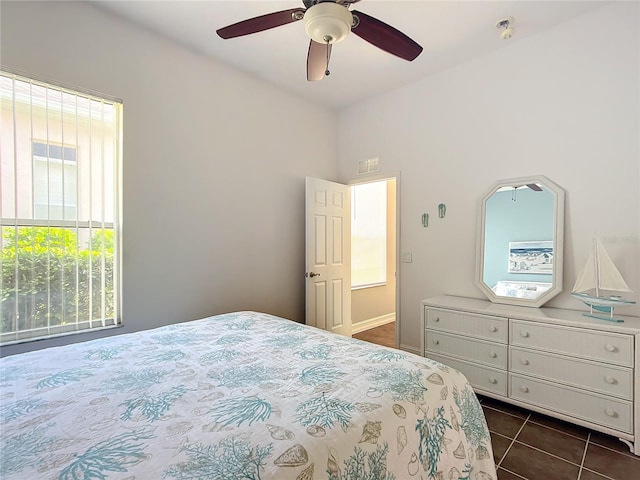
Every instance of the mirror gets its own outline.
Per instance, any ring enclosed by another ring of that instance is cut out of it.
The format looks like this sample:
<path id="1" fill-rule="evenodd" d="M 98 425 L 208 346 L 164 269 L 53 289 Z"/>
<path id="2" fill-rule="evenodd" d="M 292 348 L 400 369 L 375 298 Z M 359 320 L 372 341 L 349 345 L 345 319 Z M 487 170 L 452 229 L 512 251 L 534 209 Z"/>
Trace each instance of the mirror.
<path id="1" fill-rule="evenodd" d="M 497 181 L 480 201 L 479 213 L 476 282 L 486 296 L 493 302 L 498 303 L 539 307 L 562 291 L 564 210 L 564 190 L 544 176 L 534 176 Z"/>

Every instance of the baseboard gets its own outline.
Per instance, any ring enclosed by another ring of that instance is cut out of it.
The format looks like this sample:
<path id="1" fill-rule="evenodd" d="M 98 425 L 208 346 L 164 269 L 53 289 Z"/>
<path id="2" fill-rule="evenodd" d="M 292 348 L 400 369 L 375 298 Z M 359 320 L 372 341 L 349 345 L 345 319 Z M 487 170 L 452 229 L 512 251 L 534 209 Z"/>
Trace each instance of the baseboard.
<path id="1" fill-rule="evenodd" d="M 396 312 L 365 320 L 352 325 L 352 334 L 357 334 L 370 329 L 394 322 L 396 319 L 395 313 Z"/>

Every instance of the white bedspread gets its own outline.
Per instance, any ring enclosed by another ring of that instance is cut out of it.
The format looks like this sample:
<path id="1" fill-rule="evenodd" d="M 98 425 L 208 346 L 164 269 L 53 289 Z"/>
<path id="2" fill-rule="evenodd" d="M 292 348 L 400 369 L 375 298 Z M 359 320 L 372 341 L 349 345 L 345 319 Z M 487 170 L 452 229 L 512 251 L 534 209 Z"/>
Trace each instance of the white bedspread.
<path id="1" fill-rule="evenodd" d="M 389 480 L 394 479 L 497 480 L 489 435 L 481 407 L 463 374 L 435 362 L 412 354 L 335 335 L 269 315 L 252 312 L 238 312 L 151 330 L 8 357 L 0 361 L 0 421 L 2 430 L 0 476 L 4 479 L 206 479 Z"/>

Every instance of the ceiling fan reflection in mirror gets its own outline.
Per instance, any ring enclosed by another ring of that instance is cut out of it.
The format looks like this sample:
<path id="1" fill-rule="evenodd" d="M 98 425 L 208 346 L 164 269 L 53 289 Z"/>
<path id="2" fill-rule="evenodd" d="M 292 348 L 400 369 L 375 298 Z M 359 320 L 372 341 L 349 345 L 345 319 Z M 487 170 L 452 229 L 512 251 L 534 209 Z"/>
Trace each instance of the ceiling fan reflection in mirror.
<path id="1" fill-rule="evenodd" d="M 310 38 L 307 60 L 307 81 L 317 81 L 330 74 L 328 67 L 332 45 L 345 39 L 351 31 L 362 39 L 387 52 L 408 61 L 413 61 L 424 49 L 408 36 L 391 26 L 375 18 L 356 10 L 350 10 L 351 5 L 361 0 L 303 0 L 304 7 L 290 9 L 271 13 L 252 18 L 218 29 L 217 33 L 221 38 L 226 39 L 252 34 L 304 19 L 305 31 Z"/>
<path id="2" fill-rule="evenodd" d="M 517 190 L 527 188 L 535 192 L 539 192 L 543 191 L 542 187 L 537 183 L 529 183 L 527 184 L 521 184 L 509 186 L 503 186 L 497 189 L 497 192 L 512 191 L 512 201 L 517 202 Z"/>

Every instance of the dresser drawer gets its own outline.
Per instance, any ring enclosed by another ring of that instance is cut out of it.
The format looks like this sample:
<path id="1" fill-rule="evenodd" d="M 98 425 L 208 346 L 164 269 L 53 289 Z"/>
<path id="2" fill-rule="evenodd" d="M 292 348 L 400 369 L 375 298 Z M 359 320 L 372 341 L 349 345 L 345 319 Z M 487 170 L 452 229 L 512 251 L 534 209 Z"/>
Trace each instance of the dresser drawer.
<path id="1" fill-rule="evenodd" d="M 509 358 L 510 371 L 530 375 L 560 382 L 569 385 L 623 398 L 632 401 L 633 381 L 633 373 L 632 369 L 570 357 L 527 349 L 520 347 L 510 347 Z"/>
<path id="2" fill-rule="evenodd" d="M 425 337 L 425 349 L 429 352 L 451 356 L 476 362 L 506 370 L 507 368 L 507 345 L 464 337 L 438 331 L 426 330 Z"/>
<path id="3" fill-rule="evenodd" d="M 633 433 L 632 416 L 632 402 L 626 401 L 544 381 L 522 376 L 517 374 L 509 374 L 509 397 L 581 419 L 610 428 L 628 433 Z"/>
<path id="4" fill-rule="evenodd" d="M 542 324 L 515 320 L 510 320 L 510 345 L 517 345 L 566 354 L 584 358 L 602 361 L 608 363 L 633 367 L 633 336 L 585 329 Z"/>
<path id="5" fill-rule="evenodd" d="M 501 317 L 482 315 L 426 307 L 426 328 L 461 334 L 500 342 L 501 343 L 507 343 L 508 339 L 508 319 Z"/>
<path id="6" fill-rule="evenodd" d="M 465 361 L 441 355 L 434 354 L 429 352 L 427 357 L 460 371 L 474 388 L 480 389 L 507 397 L 507 372 L 505 371 L 470 363 Z"/>

